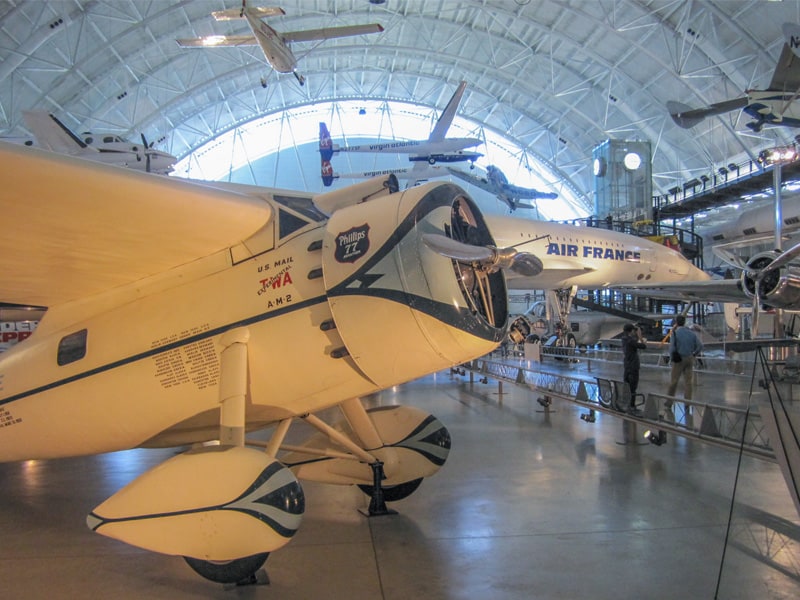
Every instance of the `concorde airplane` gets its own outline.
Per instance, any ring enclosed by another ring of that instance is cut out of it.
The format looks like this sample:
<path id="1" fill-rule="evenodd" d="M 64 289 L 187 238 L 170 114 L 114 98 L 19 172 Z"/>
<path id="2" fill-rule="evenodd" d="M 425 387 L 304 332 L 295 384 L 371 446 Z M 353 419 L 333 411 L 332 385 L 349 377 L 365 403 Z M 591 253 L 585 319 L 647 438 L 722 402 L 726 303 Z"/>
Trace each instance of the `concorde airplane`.
<path id="1" fill-rule="evenodd" d="M 456 113 L 466 87 L 466 82 L 462 81 L 448 102 L 427 140 L 400 140 L 348 146 L 334 144 L 326 124 L 321 121 L 319 131 L 319 149 L 321 161 L 321 174 L 324 186 L 330 186 L 336 176 L 330 162 L 334 154 L 344 152 L 389 154 L 409 154 L 409 160 L 415 163 L 411 170 L 402 172 L 405 179 L 420 180 L 432 177 L 430 166 L 440 163 L 474 161 L 481 157 L 481 153 L 465 150 L 483 143 L 479 138 L 448 138 L 447 133 Z"/>
<path id="2" fill-rule="evenodd" d="M 481 177 L 452 168 L 447 168 L 451 174 L 494 195 L 508 205 L 511 213 L 518 208 L 536 210 L 536 205 L 520 202 L 520 200 L 554 199 L 558 197 L 557 193 L 540 191 L 532 188 L 527 188 L 511 184 L 503 172 L 493 164 L 486 167 L 487 174 L 486 178 Z"/>
<path id="3" fill-rule="evenodd" d="M 497 347 L 507 328 L 507 293 L 503 269 L 534 275 L 537 261 L 524 251 L 497 248 L 479 208 L 456 184 L 436 181 L 398 193 L 395 178 L 385 176 L 321 195 L 232 184 L 195 182 L 145 174 L 17 145 L 0 143 L 3 184 L 0 211 L 15 223 L 0 239 L 0 302 L 48 307 L 34 332 L 0 356 L 0 461 L 11 461 L 83 455 L 140 447 L 194 446 L 144 474 L 91 511 L 87 521 L 91 530 L 152 551 L 182 556 L 203 576 L 220 582 L 250 581 L 269 553 L 288 543 L 300 524 L 305 499 L 298 478 L 361 487 L 371 495 L 370 514 L 387 513 L 385 502 L 405 497 L 444 463 L 451 443 L 446 429 L 435 417 L 412 407 L 393 406 L 366 411 L 359 397 L 481 356 Z M 282 445 L 290 425 L 300 420 L 319 432 L 305 444 Z M 271 427 L 271 438 L 257 450 L 244 438 L 248 432 Z M 453 241 L 465 257 L 451 260 L 435 248 Z M 318 412 L 338 406 L 342 423 L 324 421 Z"/>
<path id="4" fill-rule="evenodd" d="M 785 43 L 768 87 L 764 90 L 746 90 L 745 96 L 738 98 L 715 103 L 699 108 L 693 108 L 683 103 L 675 101 L 667 101 L 667 108 L 674 122 L 682 128 L 692 128 L 709 116 L 714 116 L 741 109 L 754 120 L 747 123 L 747 127 L 758 133 L 765 124 L 800 127 L 800 106 L 796 101 L 800 92 L 800 25 L 785 22 L 782 27 Z"/>
<path id="5" fill-rule="evenodd" d="M 25 145 L 34 145 L 40 148 L 106 164 L 125 167 L 157 174 L 168 174 L 173 170 L 173 166 L 177 161 L 176 157 L 153 147 L 153 143 L 148 143 L 143 134 L 141 143 L 131 142 L 113 134 L 85 134 L 81 137 L 72 131 L 55 116 L 44 111 L 23 111 L 23 118 L 27 127 L 34 136 L 34 140 L 18 140 Z"/>
<path id="6" fill-rule="evenodd" d="M 176 40 L 179 46 L 189 48 L 209 48 L 227 46 L 260 46 L 266 59 L 273 69 L 280 73 L 293 73 L 300 85 L 304 85 L 305 78 L 297 72 L 297 59 L 290 48 L 289 43 L 314 41 L 382 32 L 384 28 L 379 24 L 370 24 L 334 27 L 286 32 L 278 32 L 263 21 L 263 17 L 286 15 L 281 7 L 248 7 L 243 0 L 241 8 L 229 9 L 211 12 L 216 21 L 245 19 L 253 35 L 214 35 L 192 38 L 182 38 Z"/>

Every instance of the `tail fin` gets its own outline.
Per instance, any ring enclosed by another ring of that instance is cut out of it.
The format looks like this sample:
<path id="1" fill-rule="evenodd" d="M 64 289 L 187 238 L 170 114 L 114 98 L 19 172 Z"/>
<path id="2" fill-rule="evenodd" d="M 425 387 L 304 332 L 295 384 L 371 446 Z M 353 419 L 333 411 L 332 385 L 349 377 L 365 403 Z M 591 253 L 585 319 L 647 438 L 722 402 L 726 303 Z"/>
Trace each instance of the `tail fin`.
<path id="1" fill-rule="evenodd" d="M 323 158 L 321 161 L 321 176 L 324 186 L 328 187 L 332 185 L 334 179 L 338 178 L 340 176 L 338 174 L 334 173 L 333 168 L 329 160 Z"/>
<path id="2" fill-rule="evenodd" d="M 87 148 L 86 144 L 75 134 L 53 115 L 43 111 L 23 111 L 23 118 L 28 128 L 33 134 L 39 146 L 50 151 L 72 154 Z"/>
<path id="3" fill-rule="evenodd" d="M 334 152 L 334 150 L 331 137 L 326 125 L 324 122 L 319 122 L 319 152 L 323 161 L 330 161 Z"/>
<path id="4" fill-rule="evenodd" d="M 795 55 L 800 56 L 800 25 L 793 23 L 784 23 L 782 26 L 785 42 L 790 48 Z"/>

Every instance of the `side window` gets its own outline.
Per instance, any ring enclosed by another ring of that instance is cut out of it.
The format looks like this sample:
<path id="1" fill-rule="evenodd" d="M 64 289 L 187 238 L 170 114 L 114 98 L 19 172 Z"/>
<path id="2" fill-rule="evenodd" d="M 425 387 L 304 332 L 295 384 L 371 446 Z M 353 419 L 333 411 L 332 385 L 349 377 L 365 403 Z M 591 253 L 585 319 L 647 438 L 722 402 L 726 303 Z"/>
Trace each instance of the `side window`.
<path id="1" fill-rule="evenodd" d="M 57 362 L 60 367 L 83 358 L 86 354 L 87 336 L 88 331 L 84 329 L 77 332 L 67 335 L 60 340 L 58 347 Z"/>

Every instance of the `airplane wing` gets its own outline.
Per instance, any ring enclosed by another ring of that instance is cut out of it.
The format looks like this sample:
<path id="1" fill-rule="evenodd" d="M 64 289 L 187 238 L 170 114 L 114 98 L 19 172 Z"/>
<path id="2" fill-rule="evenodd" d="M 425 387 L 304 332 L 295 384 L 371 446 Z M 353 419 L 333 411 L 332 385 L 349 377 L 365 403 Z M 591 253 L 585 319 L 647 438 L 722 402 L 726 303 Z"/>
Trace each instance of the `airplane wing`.
<path id="1" fill-rule="evenodd" d="M 429 137 L 428 142 L 438 142 L 444 140 L 456 113 L 466 87 L 466 82 L 462 81 L 444 109 Z"/>
<path id="2" fill-rule="evenodd" d="M 687 129 L 692 127 L 708 117 L 722 114 L 746 107 L 750 102 L 748 97 L 742 97 L 740 98 L 714 103 L 702 108 L 693 109 L 687 105 L 676 101 L 668 101 L 666 105 L 672 119 L 679 126 Z"/>
<path id="3" fill-rule="evenodd" d="M 447 170 L 456 177 L 490 193 L 497 194 L 502 190 L 499 190 L 485 178 L 480 177 L 466 173 L 458 169 L 450 168 L 448 166 Z"/>
<path id="4" fill-rule="evenodd" d="M 179 46 L 189 48 L 203 48 L 229 46 L 259 46 L 255 37 L 251 35 L 232 35 L 228 36 L 216 35 L 194 38 L 187 38 L 175 39 Z"/>
<path id="5" fill-rule="evenodd" d="M 374 33 L 378 33 L 384 30 L 380 24 L 366 24 L 364 25 L 359 25 L 336 27 L 289 32 L 285 32 L 280 34 L 285 42 L 303 42 L 321 40 L 342 37 L 346 37 Z"/>
<path id="6" fill-rule="evenodd" d="M 658 283 L 650 283 L 615 285 L 609 286 L 609 288 L 632 294 L 643 295 L 650 297 L 662 299 L 677 299 L 689 302 L 719 302 L 750 303 L 750 299 L 741 288 L 741 279 L 714 279 L 690 282 Z"/>
<path id="7" fill-rule="evenodd" d="M 510 184 L 505 187 L 505 192 L 516 199 L 554 199 L 558 197 L 558 193 L 548 192 L 544 192 L 531 188 L 526 188 Z"/>
<path id="8" fill-rule="evenodd" d="M 48 306 L 91 295 L 159 273 L 231 246 L 246 238 L 268 222 L 272 213 L 266 202 L 179 179 L 143 173 L 8 143 L 0 143 L 0 162 L 4 189 L 0 197 L 0 212 L 8 225 L 0 239 L 0 301 L 30 305 Z"/>
<path id="9" fill-rule="evenodd" d="M 27 127 L 31 130 L 39 147 L 56 152 L 67 153 L 74 153 L 81 150 L 94 151 L 54 116 L 44 111 L 23 111 L 23 118 Z"/>
<path id="10" fill-rule="evenodd" d="M 768 89 L 771 90 L 790 92 L 800 90 L 800 57 L 796 56 L 788 44 L 784 44 L 771 81 Z"/>

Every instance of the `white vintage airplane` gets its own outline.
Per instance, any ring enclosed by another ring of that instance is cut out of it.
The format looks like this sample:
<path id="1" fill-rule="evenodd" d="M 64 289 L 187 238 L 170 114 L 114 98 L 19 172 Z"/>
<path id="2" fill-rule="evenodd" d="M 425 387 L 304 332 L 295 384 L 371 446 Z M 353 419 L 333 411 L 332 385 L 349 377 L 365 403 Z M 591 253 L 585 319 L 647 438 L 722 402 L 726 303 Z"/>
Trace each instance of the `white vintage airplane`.
<path id="1" fill-rule="evenodd" d="M 768 88 L 764 90 L 746 90 L 744 97 L 713 103 L 703 108 L 693 108 L 680 102 L 672 101 L 667 102 L 667 108 L 674 122 L 682 128 L 692 128 L 709 116 L 714 116 L 740 109 L 756 120 L 747 123 L 747 127 L 756 132 L 760 131 L 765 124 L 800 127 L 800 106 L 796 103 L 800 90 L 800 26 L 792 23 L 785 23 L 782 27 L 785 43 Z"/>
<path id="2" fill-rule="evenodd" d="M 244 0 L 240 8 L 212 12 L 212 16 L 218 21 L 245 19 L 253 35 L 215 35 L 193 38 L 182 38 L 176 40 L 179 46 L 190 48 L 206 48 L 228 46 L 260 46 L 266 59 L 273 69 L 280 73 L 292 73 L 302 86 L 306 79 L 297 72 L 297 58 L 289 47 L 289 43 L 314 41 L 382 32 L 384 28 L 379 24 L 371 24 L 335 27 L 287 32 L 278 32 L 260 19 L 265 17 L 286 15 L 281 7 L 248 7 Z"/>
<path id="3" fill-rule="evenodd" d="M 534 274 L 537 259 L 512 249 L 498 249 L 479 210 L 458 185 L 434 182 L 396 193 L 395 178 L 385 176 L 319 195 L 232 184 L 194 182 L 152 176 L 17 145 L 0 143 L 3 183 L 0 210 L 16 224 L 0 238 L 0 301 L 49 307 L 32 335 L 0 355 L 0 462 L 75 456 L 139 447 L 194 446 L 143 475 L 94 509 L 86 520 L 91 530 L 149 550 L 183 557 L 203 576 L 220 582 L 250 581 L 269 553 L 287 543 L 299 526 L 305 499 L 297 478 L 361 487 L 371 495 L 370 514 L 386 513 L 385 501 L 404 498 L 444 463 L 451 443 L 446 429 L 435 417 L 412 407 L 394 406 L 365 411 L 361 396 L 482 356 L 497 347 L 507 328 L 507 293 L 503 268 Z M 318 429 L 319 436 L 294 447 L 282 443 L 291 424 L 302 420 Z M 269 441 L 254 449 L 245 434 L 272 426 Z M 324 422 L 317 412 L 339 406 L 342 424 Z M 465 256 L 453 260 L 435 249 L 452 241 Z"/>
<path id="4" fill-rule="evenodd" d="M 114 134 L 96 134 L 86 133 L 83 138 L 74 133 L 53 115 L 43 111 L 23 111 L 23 118 L 27 127 L 34 136 L 34 140 L 22 139 L 17 141 L 27 146 L 36 146 L 44 149 L 106 164 L 125 167 L 157 174 L 169 174 L 177 160 L 175 156 L 154 148 L 152 143 L 148 144 L 143 134 L 141 144 L 127 141 Z"/>
<path id="5" fill-rule="evenodd" d="M 473 162 L 481 157 L 481 153 L 464 150 L 482 143 L 479 138 L 447 138 L 446 134 L 454 118 L 466 87 L 466 82 L 462 81 L 444 109 L 427 140 L 404 140 L 347 146 L 333 144 L 330 133 L 325 123 L 321 122 L 319 132 L 319 149 L 321 161 L 321 173 L 324 186 L 330 186 L 336 176 L 330 162 L 334 153 L 345 152 L 395 154 L 409 154 L 409 160 L 416 163 L 411 170 L 400 173 L 407 179 L 420 180 L 432 177 L 430 167 L 423 164 L 434 165 L 440 162 Z M 358 177 L 360 174 L 349 174 Z"/>
<path id="6" fill-rule="evenodd" d="M 494 195 L 508 205 L 511 213 L 517 208 L 537 210 L 536 205 L 524 203 L 519 201 L 525 199 L 535 200 L 540 199 L 554 199 L 558 197 L 557 193 L 540 191 L 532 188 L 527 188 L 511 184 L 503 172 L 493 164 L 486 167 L 487 174 L 486 178 L 481 177 L 455 169 L 447 168 L 451 174 L 469 183 Z"/>

